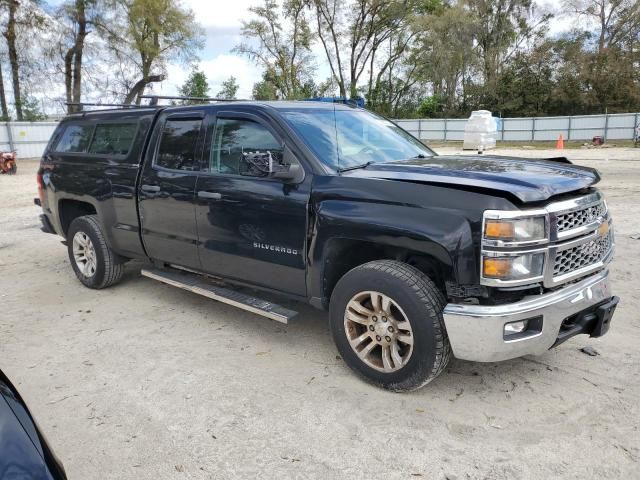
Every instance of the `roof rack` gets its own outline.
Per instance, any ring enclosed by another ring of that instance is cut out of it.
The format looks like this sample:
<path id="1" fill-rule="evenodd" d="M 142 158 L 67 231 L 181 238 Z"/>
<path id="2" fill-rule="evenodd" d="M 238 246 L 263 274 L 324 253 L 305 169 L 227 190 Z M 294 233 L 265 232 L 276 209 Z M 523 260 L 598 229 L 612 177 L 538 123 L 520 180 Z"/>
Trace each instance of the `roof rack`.
<path id="1" fill-rule="evenodd" d="M 78 107 L 78 111 L 83 111 L 85 107 L 106 107 L 127 108 L 131 109 L 136 108 L 157 107 L 160 106 L 159 100 L 174 100 L 204 102 L 226 102 L 243 101 L 243 100 L 208 97 L 176 96 L 152 95 L 142 95 L 138 98 L 149 100 L 149 104 L 145 105 L 117 103 L 105 103 L 97 102 L 93 103 L 89 102 L 67 102 L 66 105 L 69 106 Z"/>
<path id="2" fill-rule="evenodd" d="M 74 106 L 79 107 L 79 111 L 84 110 L 84 107 L 90 106 L 109 107 L 132 108 L 139 108 L 140 106 L 133 104 L 128 104 L 106 103 L 101 103 L 79 102 L 66 102 L 65 105 L 70 106 Z"/>
<path id="3" fill-rule="evenodd" d="M 351 98 L 341 97 L 315 97 L 311 98 L 302 99 L 305 101 L 309 101 L 329 103 L 341 103 L 347 105 L 352 105 L 361 108 L 365 108 L 365 102 L 364 98 L 360 97 Z"/>
<path id="4" fill-rule="evenodd" d="M 149 99 L 149 105 L 154 106 L 158 105 L 158 100 L 177 100 L 190 101 L 213 102 L 227 102 L 244 101 L 237 99 L 230 99 L 211 97 L 203 97 L 181 96 L 147 95 L 142 95 L 138 98 L 143 99 Z"/>

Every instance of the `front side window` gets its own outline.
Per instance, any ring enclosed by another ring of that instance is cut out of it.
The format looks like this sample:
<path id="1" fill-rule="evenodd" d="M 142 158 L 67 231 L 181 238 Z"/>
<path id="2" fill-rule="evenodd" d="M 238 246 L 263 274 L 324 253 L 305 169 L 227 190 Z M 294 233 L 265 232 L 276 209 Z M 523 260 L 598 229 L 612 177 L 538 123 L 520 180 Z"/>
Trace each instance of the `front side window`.
<path id="1" fill-rule="evenodd" d="M 156 161 L 156 165 L 164 168 L 176 170 L 186 170 L 190 171 L 197 170 L 197 144 L 202 122 L 200 119 L 170 119 L 165 122 L 158 150 Z"/>
<path id="2" fill-rule="evenodd" d="M 380 163 L 405 160 L 417 157 L 430 157 L 435 154 L 418 140 L 388 120 L 363 110 L 314 108 L 288 109 L 281 111 L 288 123 L 293 127 L 322 162 L 334 169 L 346 168 L 363 164 L 367 162 Z"/>
<path id="3" fill-rule="evenodd" d="M 56 146 L 55 151 L 65 153 L 79 153 L 86 152 L 90 142 L 93 130 L 93 125 L 68 125 Z"/>
<path id="4" fill-rule="evenodd" d="M 131 123 L 117 124 L 97 124 L 93 140 L 89 149 L 89 153 L 98 154 L 125 155 L 128 153 L 136 132 L 136 123 Z"/>
<path id="5" fill-rule="evenodd" d="M 283 145 L 271 133 L 268 129 L 256 122 L 244 119 L 233 119 L 217 118 L 211 146 L 210 171 L 219 173 L 254 176 L 266 176 L 264 169 L 256 168 L 260 160 L 265 159 L 281 163 L 283 156 Z"/>

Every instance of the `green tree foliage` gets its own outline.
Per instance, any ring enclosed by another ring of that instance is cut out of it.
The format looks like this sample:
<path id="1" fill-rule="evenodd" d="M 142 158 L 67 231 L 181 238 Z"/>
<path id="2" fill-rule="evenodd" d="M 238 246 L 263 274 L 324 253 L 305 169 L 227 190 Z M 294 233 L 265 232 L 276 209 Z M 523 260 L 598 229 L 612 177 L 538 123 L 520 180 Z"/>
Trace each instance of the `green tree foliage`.
<path id="1" fill-rule="evenodd" d="M 464 9 L 474 20 L 472 29 L 474 41 L 477 45 L 478 58 L 482 75 L 484 90 L 483 102 L 489 105 L 495 105 L 497 99 L 497 89 L 502 66 L 510 61 L 523 43 L 535 37 L 550 19 L 550 15 L 536 16 L 533 0 L 463 0 Z"/>
<path id="2" fill-rule="evenodd" d="M 205 74 L 201 71 L 194 68 L 185 82 L 179 89 L 179 95 L 186 97 L 191 97 L 204 98 L 209 96 L 209 88 L 207 79 Z M 197 101 L 184 100 L 183 104 L 195 104 L 200 103 Z"/>
<path id="3" fill-rule="evenodd" d="M 277 100 L 277 87 L 270 82 L 265 80 L 263 80 L 254 84 L 252 94 L 252 99 L 257 100 L 266 101 Z"/>
<path id="4" fill-rule="evenodd" d="M 416 17 L 413 28 L 421 33 L 413 47 L 415 62 L 424 66 L 420 73 L 422 82 L 430 85 L 433 95 L 439 99 L 442 115 L 455 116 L 458 112 L 468 110 L 470 103 L 468 87 L 473 87 L 474 79 L 478 77 L 480 60 L 474 47 L 474 33 L 476 20 L 470 16 L 462 4 L 452 5 L 443 5 L 438 8 L 432 8 L 424 14 Z"/>
<path id="5" fill-rule="evenodd" d="M 140 96 L 150 84 L 164 80 L 166 76 L 166 62 L 171 61 L 181 61 L 187 63 L 196 59 L 196 52 L 202 45 L 202 30 L 195 21 L 193 12 L 187 9 L 177 0 L 113 0 L 112 17 L 106 20 L 104 28 L 106 29 L 110 46 L 118 61 L 128 65 L 128 70 L 134 70 L 133 76 L 124 80 L 126 87 L 125 103 L 140 102 Z"/>
<path id="6" fill-rule="evenodd" d="M 228 79 L 222 82 L 221 90 L 217 93 L 216 97 L 225 99 L 232 100 L 236 99 L 236 95 L 239 88 L 239 83 L 238 85 L 237 80 L 234 76 L 230 76 Z"/>
<path id="7" fill-rule="evenodd" d="M 278 99 L 278 88 L 271 78 L 268 70 L 263 73 L 263 77 L 261 81 L 255 83 L 253 87 L 252 98 L 256 100 L 269 101 Z"/>
<path id="8" fill-rule="evenodd" d="M 640 110 L 640 3 L 636 0 L 563 0 L 565 9 L 576 21 L 575 30 L 551 36 L 546 30 L 550 17 L 538 0 L 261 0 L 251 8 L 242 28 L 243 40 L 233 51 L 251 59 L 262 70 L 262 79 L 253 86 L 253 97 L 260 100 L 295 99 L 334 95 L 365 97 L 367 108 L 391 117 L 467 117 L 471 110 L 482 108 L 507 116 L 583 114 Z M 25 103 L 38 98 L 34 112 L 50 90 L 64 92 L 58 100 L 76 102 L 87 96 L 106 101 L 140 102 L 140 96 L 166 77 L 168 64 L 192 65 L 202 44 L 202 31 L 182 0 L 0 0 L 0 26 L 6 58 L 0 64 L 0 117 L 7 118 L 14 113 L 19 119 L 28 115 Z M 208 95 L 196 76 L 185 88 L 189 95 Z M 220 95 L 232 98 L 237 94 L 237 82 L 226 81 Z M 314 74 L 321 63 L 328 67 L 330 78 L 322 83 Z M 47 50 L 46 62 L 37 57 Z M 50 22 L 51 11 L 58 15 Z"/>
<path id="9" fill-rule="evenodd" d="M 552 42 L 544 42 L 530 51 L 518 52 L 502 71 L 498 79 L 497 91 L 498 103 L 503 116 L 521 115 L 530 116 L 536 116 L 545 115 L 549 106 L 554 87 L 553 68 L 554 59 Z"/>
<path id="10" fill-rule="evenodd" d="M 47 116 L 41 109 L 38 100 L 31 96 L 26 95 L 23 100 L 22 104 L 23 116 L 23 121 L 39 121 L 46 120 Z"/>
<path id="11" fill-rule="evenodd" d="M 420 104 L 416 112 L 422 117 L 430 118 L 435 117 L 441 106 L 439 97 L 435 95 L 431 95 L 433 96 L 426 97 Z"/>

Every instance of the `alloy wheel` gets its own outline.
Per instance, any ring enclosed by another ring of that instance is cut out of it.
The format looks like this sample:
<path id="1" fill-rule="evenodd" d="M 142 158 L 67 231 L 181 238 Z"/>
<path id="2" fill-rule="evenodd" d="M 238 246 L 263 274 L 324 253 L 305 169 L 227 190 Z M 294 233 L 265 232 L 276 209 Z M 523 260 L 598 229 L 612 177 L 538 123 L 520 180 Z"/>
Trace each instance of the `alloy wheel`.
<path id="1" fill-rule="evenodd" d="M 95 249 L 89 236 L 85 233 L 81 231 L 77 231 L 73 238 L 73 254 L 76 265 L 82 274 L 87 277 L 91 277 L 95 274 L 97 266 L 97 258 Z"/>
<path id="2" fill-rule="evenodd" d="M 344 322 L 344 329 L 351 348 L 366 365 L 379 371 L 386 373 L 397 371 L 407 364 L 413 352 L 414 337 L 410 322 L 401 307 L 390 297 L 382 293 L 374 291 L 366 291 L 356 294 L 348 303 L 345 311 Z"/>

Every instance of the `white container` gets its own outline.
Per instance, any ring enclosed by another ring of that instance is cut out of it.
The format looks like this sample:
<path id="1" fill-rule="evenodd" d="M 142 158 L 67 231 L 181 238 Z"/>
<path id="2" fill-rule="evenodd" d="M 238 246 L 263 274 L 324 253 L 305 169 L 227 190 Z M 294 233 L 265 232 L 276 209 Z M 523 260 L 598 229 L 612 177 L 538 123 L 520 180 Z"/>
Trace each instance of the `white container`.
<path id="1" fill-rule="evenodd" d="M 491 112 L 483 110 L 473 111 L 465 126 L 463 148 L 465 150 L 484 150 L 496 148 L 497 126 L 496 119 L 492 117 Z"/>

